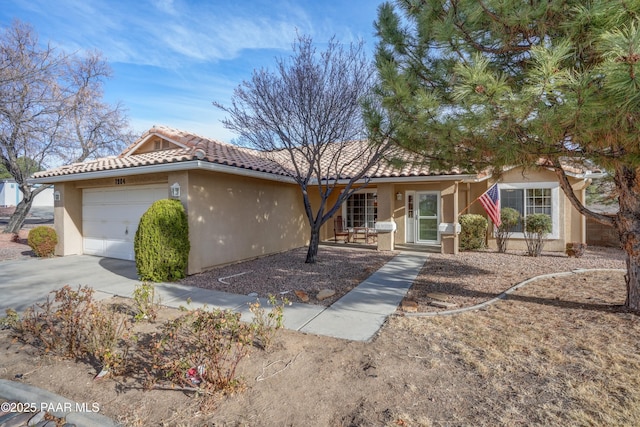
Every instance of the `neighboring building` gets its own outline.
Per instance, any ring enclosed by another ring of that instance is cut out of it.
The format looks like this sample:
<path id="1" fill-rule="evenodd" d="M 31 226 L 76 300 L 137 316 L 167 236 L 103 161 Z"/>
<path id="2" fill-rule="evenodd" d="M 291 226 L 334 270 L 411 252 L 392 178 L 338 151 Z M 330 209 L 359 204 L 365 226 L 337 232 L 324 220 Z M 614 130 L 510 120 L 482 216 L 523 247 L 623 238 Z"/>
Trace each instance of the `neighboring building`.
<path id="1" fill-rule="evenodd" d="M 5 179 L 0 181 L 0 207 L 9 207 L 16 206 L 23 199 L 23 194 L 15 180 Z M 35 207 L 53 207 L 53 188 L 51 187 L 44 190 L 35 197 L 32 206 Z"/>
<path id="2" fill-rule="evenodd" d="M 309 232 L 299 187 L 278 165 L 270 161 L 259 151 L 235 146 L 162 126 L 152 128 L 119 156 L 65 166 L 34 174 L 34 183 L 55 184 L 55 225 L 59 239 L 57 255 L 89 254 L 134 260 L 133 240 L 140 217 L 155 200 L 171 197 L 181 200 L 186 209 L 189 220 L 191 247 L 187 274 L 194 274 L 216 266 L 303 246 L 308 243 Z M 398 245 L 424 245 L 438 248 L 444 253 L 458 253 L 457 215 L 494 183 L 490 175 L 465 173 L 461 171 L 430 171 L 428 165 L 407 163 L 399 168 L 385 161 L 369 173 L 367 186 L 349 199 L 338 213 L 349 228 L 364 227 L 372 231 L 377 226 L 377 247 L 381 250 L 392 250 Z M 567 242 L 585 242 L 585 220 L 571 205 L 560 189 L 552 171 L 542 168 L 524 173 L 519 169 L 506 171 L 499 183 L 504 206 L 513 206 L 524 214 L 542 212 L 552 216 L 553 230 L 545 250 L 563 251 Z M 568 170 L 568 174 L 579 199 L 583 200 L 591 175 L 590 171 Z M 367 142 L 353 140 L 342 154 L 345 164 L 367 149 Z M 334 221 L 328 221 L 323 228 L 321 238 L 325 240 L 333 239 Z M 338 176 L 325 177 L 342 185 L 349 179 L 349 169 Z M 526 247 L 517 232 L 509 244 L 513 250 Z M 467 212 L 484 214 L 480 203 L 473 203 Z M 407 157 L 407 153 L 397 150 L 393 157 Z M 495 247 L 495 240 L 489 239 L 490 246 Z"/>

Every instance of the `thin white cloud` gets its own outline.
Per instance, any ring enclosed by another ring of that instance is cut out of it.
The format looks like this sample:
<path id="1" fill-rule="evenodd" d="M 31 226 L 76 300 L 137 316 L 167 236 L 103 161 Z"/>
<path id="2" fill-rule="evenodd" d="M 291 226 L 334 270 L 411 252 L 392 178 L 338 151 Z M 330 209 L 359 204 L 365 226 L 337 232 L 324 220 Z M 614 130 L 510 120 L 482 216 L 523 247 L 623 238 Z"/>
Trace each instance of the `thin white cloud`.
<path id="1" fill-rule="evenodd" d="M 278 15 L 278 3 L 274 2 L 271 9 L 274 13 L 259 13 L 249 5 L 243 8 L 241 3 L 233 5 L 226 2 L 176 2 L 169 0 L 153 0 L 151 5 L 147 2 L 116 2 L 108 0 L 94 0 L 90 2 L 74 0 L 58 0 L 53 8 L 48 0 L 33 0 L 27 7 L 44 15 L 40 19 L 49 19 L 55 27 L 55 33 L 50 37 L 56 44 L 73 51 L 92 46 L 104 52 L 110 61 L 166 67 L 176 67 L 186 61 L 216 61 L 234 59 L 247 49 L 288 49 L 298 27 L 305 32 L 310 29 L 310 20 L 300 8 L 292 7 L 286 15 Z"/>
<path id="2" fill-rule="evenodd" d="M 174 2 L 173 0 L 154 0 L 152 2 L 157 9 L 161 11 L 170 15 L 175 15 L 178 13 L 175 7 Z"/>
<path id="3" fill-rule="evenodd" d="M 245 51 L 259 49 L 289 50 L 297 32 L 311 35 L 317 42 L 324 42 L 335 33 L 330 19 L 313 17 L 296 2 L 285 0 L 243 2 L 211 1 L 202 2 L 179 0 L 141 0 L 133 2 L 126 0 L 56 0 L 16 0 L 20 7 L 39 15 L 50 32 L 46 37 L 66 50 L 99 49 L 111 62 L 150 65 L 166 68 L 178 68 L 186 62 L 215 62 L 235 59 Z M 338 38 L 348 41 L 353 37 L 348 30 L 339 27 Z"/>

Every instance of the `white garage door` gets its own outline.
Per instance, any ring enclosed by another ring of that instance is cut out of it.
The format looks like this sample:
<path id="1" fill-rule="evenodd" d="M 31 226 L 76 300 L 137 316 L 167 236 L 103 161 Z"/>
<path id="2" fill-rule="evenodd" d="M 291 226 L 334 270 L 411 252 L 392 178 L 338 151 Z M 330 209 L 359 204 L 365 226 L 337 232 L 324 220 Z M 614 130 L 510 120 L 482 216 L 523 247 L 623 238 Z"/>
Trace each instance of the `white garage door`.
<path id="1" fill-rule="evenodd" d="M 85 254 L 130 260 L 134 260 L 134 239 L 140 218 L 155 200 L 168 198 L 168 190 L 166 184 L 159 185 L 146 185 L 126 187 L 114 187 L 83 190 L 83 224 L 84 250 Z"/>

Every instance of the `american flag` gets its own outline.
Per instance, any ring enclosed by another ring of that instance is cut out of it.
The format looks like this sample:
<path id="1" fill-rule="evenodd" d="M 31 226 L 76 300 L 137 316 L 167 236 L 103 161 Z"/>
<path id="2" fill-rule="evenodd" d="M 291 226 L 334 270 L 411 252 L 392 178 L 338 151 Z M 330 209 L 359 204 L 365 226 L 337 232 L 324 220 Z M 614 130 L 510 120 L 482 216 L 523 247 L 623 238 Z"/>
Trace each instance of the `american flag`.
<path id="1" fill-rule="evenodd" d="M 480 196 L 479 200 L 482 205 L 490 218 L 496 227 L 499 227 L 501 223 L 500 210 L 500 197 L 498 188 L 498 184 L 496 183 Z"/>

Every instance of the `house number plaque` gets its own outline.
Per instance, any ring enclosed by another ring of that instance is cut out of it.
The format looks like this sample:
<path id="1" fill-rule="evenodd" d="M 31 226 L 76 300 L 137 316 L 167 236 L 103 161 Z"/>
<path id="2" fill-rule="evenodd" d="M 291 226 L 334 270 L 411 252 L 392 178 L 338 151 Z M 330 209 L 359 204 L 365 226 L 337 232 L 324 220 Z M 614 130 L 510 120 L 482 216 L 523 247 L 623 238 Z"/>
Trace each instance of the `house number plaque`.
<path id="1" fill-rule="evenodd" d="M 124 185 L 125 183 L 125 178 L 115 178 L 115 184 L 118 185 Z"/>

